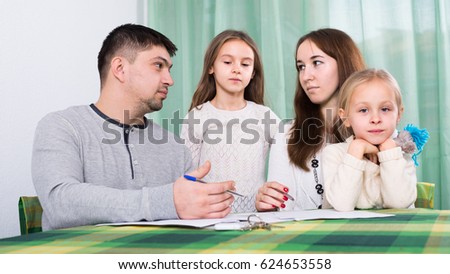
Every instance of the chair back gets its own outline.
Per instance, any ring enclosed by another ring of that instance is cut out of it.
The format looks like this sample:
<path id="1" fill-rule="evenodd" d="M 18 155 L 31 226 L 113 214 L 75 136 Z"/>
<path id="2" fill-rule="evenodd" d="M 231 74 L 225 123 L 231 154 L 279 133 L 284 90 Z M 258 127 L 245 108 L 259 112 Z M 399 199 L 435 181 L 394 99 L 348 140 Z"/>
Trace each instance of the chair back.
<path id="1" fill-rule="evenodd" d="M 18 204 L 19 211 L 20 227 L 21 235 L 38 232 L 42 231 L 41 221 L 42 215 L 43 210 L 37 196 L 20 196 Z"/>
<path id="2" fill-rule="evenodd" d="M 433 209 L 434 207 L 435 184 L 427 182 L 418 182 L 417 185 L 417 198 L 415 202 L 415 207 L 418 208 L 429 208 Z"/>

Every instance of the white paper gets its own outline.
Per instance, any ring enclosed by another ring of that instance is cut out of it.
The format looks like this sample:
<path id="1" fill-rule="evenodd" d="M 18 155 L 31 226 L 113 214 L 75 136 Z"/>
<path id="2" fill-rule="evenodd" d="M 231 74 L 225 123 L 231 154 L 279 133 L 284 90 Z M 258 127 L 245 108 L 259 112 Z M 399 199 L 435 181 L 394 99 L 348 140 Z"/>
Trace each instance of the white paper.
<path id="1" fill-rule="evenodd" d="M 374 218 L 387 217 L 394 216 L 394 214 L 385 214 L 368 211 L 358 210 L 346 212 L 340 212 L 333 209 L 319 209 L 315 210 L 291 211 L 285 211 L 277 212 L 276 216 L 281 219 L 293 219 L 297 221 L 306 220 L 329 219 L 346 219 L 369 218 Z"/>
<path id="2" fill-rule="evenodd" d="M 284 216 L 281 217 L 277 215 L 280 212 L 256 212 L 254 213 L 241 213 L 229 214 L 226 218 L 225 216 L 224 220 L 228 220 L 243 221 L 247 222 L 249 218 L 249 216 L 254 215 L 254 217 L 251 217 L 250 221 L 258 221 L 258 218 L 259 219 L 264 222 L 269 223 L 273 223 L 290 221 L 294 221 L 295 219 L 294 217 Z"/>
<path id="3" fill-rule="evenodd" d="M 140 222 L 130 222 L 110 223 L 98 224 L 98 226 L 102 226 L 106 225 L 113 226 L 183 226 L 201 228 L 212 226 L 221 223 L 234 223 L 245 222 L 246 224 L 250 215 L 257 215 L 251 217 L 251 221 L 258 221 L 259 219 L 264 222 L 272 224 L 281 222 L 324 219 L 345 219 L 368 218 L 376 218 L 394 216 L 394 214 L 383 214 L 374 212 L 358 210 L 347 212 L 339 212 L 333 209 L 320 209 L 316 210 L 290 211 L 265 212 L 249 213 L 229 214 L 227 217 L 219 219 L 206 219 L 184 220 L 175 219 L 173 220 L 164 220 L 149 222 L 144 221 Z"/>
<path id="4" fill-rule="evenodd" d="M 235 220 L 217 219 L 202 219 L 186 220 L 175 219 L 171 220 L 164 220 L 148 222 L 147 221 L 135 222 L 129 222 L 107 223 L 99 224 L 96 226 L 106 226 L 104 225 L 113 226 L 185 226 L 192 227 L 201 228 L 213 225 L 217 223 L 232 222 Z"/>

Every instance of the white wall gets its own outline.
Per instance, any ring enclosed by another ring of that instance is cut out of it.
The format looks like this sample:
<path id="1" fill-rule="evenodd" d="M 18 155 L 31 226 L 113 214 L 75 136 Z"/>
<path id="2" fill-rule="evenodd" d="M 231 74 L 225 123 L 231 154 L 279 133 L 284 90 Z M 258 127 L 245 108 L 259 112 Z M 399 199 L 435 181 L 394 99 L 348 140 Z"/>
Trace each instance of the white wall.
<path id="1" fill-rule="evenodd" d="M 51 0 L 35 1 L 15 0 L 0 0 L 0 210 L 0 238 L 20 235 L 17 206 L 19 195 L 36 195 L 31 179 L 30 168 L 32 144 L 36 124 L 46 113 L 65 108 L 72 105 L 87 104 L 97 101 L 99 91 L 99 84 L 97 68 L 97 55 L 103 40 L 110 31 L 117 26 L 126 23 L 144 23 L 144 0 Z"/>

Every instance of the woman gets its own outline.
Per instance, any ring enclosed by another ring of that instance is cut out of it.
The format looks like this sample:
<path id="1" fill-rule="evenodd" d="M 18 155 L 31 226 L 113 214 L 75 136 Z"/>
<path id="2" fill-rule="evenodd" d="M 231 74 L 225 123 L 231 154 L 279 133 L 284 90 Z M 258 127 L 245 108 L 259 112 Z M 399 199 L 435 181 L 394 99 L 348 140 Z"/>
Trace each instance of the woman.
<path id="1" fill-rule="evenodd" d="M 339 30 L 327 28 L 313 31 L 300 38 L 296 48 L 296 66 L 298 73 L 298 79 L 294 101 L 295 115 L 294 121 L 283 128 L 276 136 L 270 151 L 268 177 L 268 181 L 259 189 L 256 199 L 256 207 L 258 211 L 267 211 L 279 208 L 287 210 L 315 209 L 324 207 L 330 207 L 323 195 L 323 181 L 321 169 L 321 152 L 326 143 L 335 143 L 344 141 L 337 129 L 341 123 L 337 114 L 337 100 L 340 87 L 349 76 L 354 72 L 365 69 L 365 64 L 361 53 L 352 39 L 345 33 Z M 288 197 L 293 196 L 293 201 Z"/>

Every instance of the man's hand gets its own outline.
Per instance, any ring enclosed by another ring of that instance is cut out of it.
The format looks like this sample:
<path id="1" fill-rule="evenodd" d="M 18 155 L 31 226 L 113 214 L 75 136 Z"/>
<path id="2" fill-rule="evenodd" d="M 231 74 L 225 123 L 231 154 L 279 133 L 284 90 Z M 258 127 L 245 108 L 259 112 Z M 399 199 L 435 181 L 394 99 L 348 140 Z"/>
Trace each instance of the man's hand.
<path id="1" fill-rule="evenodd" d="M 231 205 L 234 200 L 234 196 L 226 192 L 226 190 L 234 190 L 234 181 L 228 181 L 216 183 L 210 183 L 206 184 L 190 181 L 181 176 L 174 184 L 174 201 L 176 210 L 179 218 L 184 219 L 217 218 L 222 218 L 228 215 L 231 210 Z M 211 165 L 209 161 L 208 161 L 196 170 L 188 174 L 200 179 L 204 177 L 210 171 Z"/>

